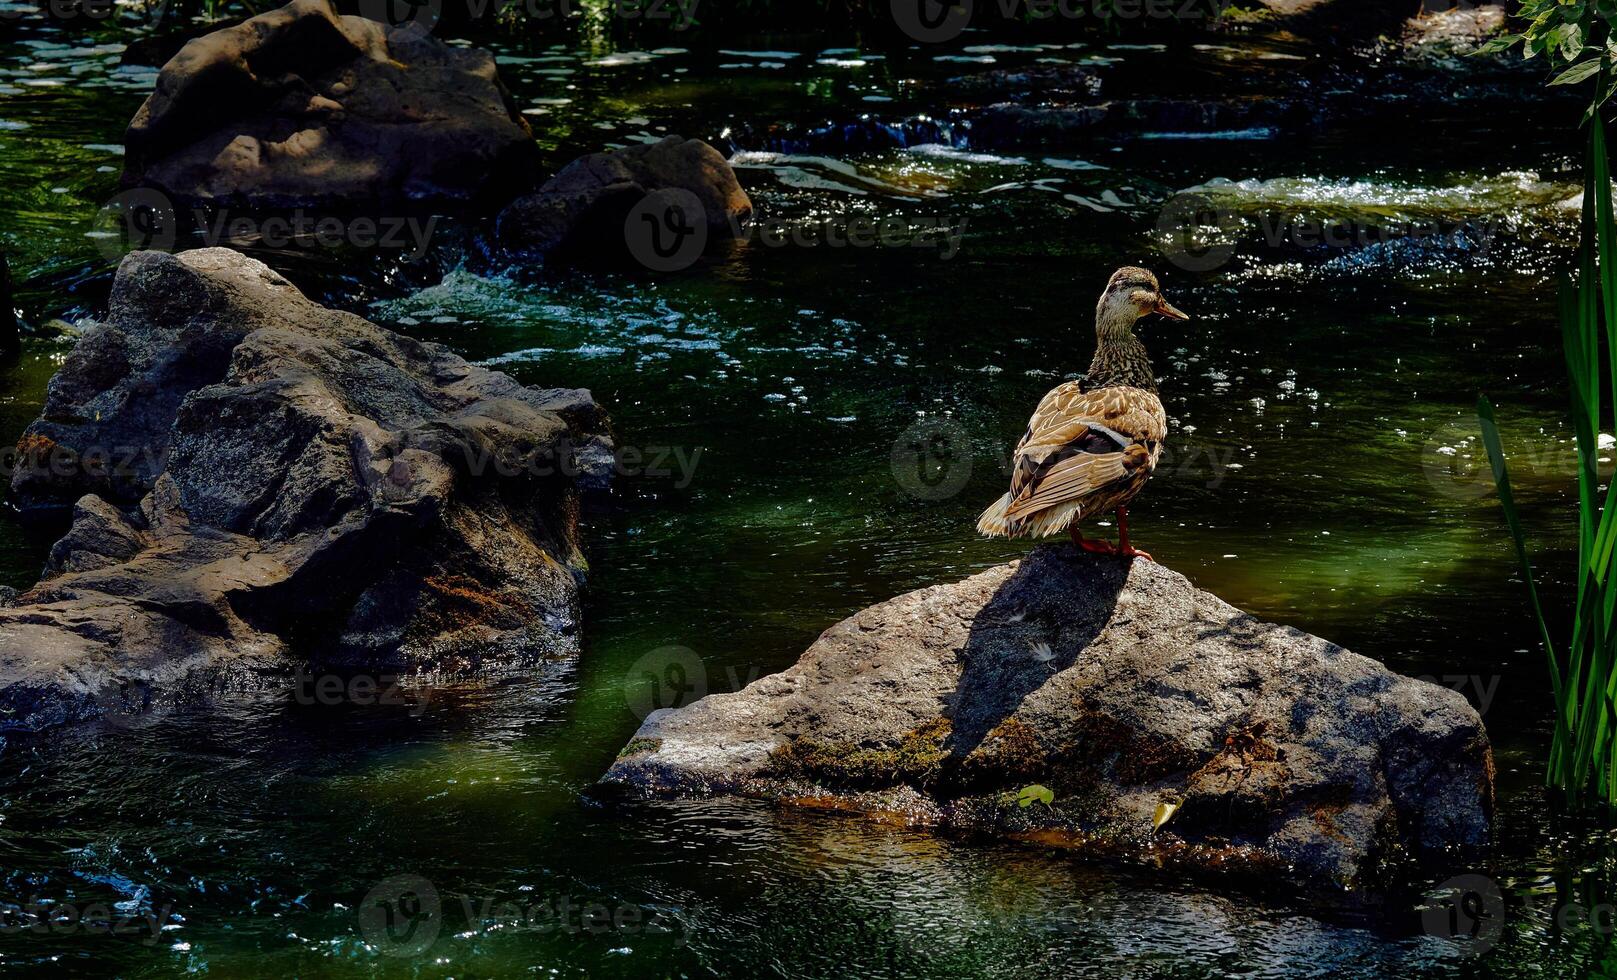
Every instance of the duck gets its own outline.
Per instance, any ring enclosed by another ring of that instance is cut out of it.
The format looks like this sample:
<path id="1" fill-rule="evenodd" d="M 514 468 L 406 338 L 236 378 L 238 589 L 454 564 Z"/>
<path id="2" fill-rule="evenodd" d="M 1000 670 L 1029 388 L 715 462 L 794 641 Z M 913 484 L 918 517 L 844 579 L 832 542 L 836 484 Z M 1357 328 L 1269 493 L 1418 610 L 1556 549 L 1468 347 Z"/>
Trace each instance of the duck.
<path id="1" fill-rule="evenodd" d="M 1148 482 L 1161 456 L 1167 434 L 1167 420 L 1146 347 L 1134 333 L 1138 321 L 1153 314 L 1176 320 L 1190 319 L 1165 299 L 1156 276 L 1147 269 L 1126 265 L 1111 276 L 1096 306 L 1096 352 L 1085 376 L 1051 389 L 1038 404 L 1012 457 L 1010 489 L 983 512 L 976 528 L 988 537 L 1046 537 L 1068 532 L 1074 544 L 1084 551 L 1152 560 L 1151 555 L 1132 546 L 1128 524 L 1128 506 Z M 1120 543 L 1084 538 L 1078 521 L 1116 511 Z"/>

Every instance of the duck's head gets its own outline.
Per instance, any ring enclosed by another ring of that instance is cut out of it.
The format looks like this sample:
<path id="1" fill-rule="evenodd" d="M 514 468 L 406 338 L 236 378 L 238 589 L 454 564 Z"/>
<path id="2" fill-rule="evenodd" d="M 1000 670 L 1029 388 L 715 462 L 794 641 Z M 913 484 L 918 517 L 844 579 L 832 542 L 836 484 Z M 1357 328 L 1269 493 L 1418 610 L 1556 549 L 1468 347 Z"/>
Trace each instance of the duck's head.
<path id="1" fill-rule="evenodd" d="M 1173 306 L 1162 296 L 1157 278 L 1147 269 L 1136 267 L 1122 267 L 1112 275 L 1097 305 L 1096 323 L 1098 336 L 1118 338 L 1127 336 L 1140 318 L 1153 313 L 1180 320 L 1188 319 L 1188 315 Z"/>

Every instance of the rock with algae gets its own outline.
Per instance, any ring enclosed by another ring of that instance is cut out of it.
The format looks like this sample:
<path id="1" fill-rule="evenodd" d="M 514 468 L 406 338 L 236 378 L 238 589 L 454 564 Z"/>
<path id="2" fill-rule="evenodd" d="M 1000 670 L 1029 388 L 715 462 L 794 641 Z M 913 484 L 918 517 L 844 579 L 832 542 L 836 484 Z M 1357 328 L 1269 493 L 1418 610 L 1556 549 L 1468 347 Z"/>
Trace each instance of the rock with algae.
<path id="1" fill-rule="evenodd" d="M 1454 691 L 1392 673 L 1379 664 L 1314 636 L 1248 616 L 1158 564 L 1084 555 L 1066 545 L 1045 545 L 1022 561 L 875 605 L 828 629 L 792 668 L 732 692 L 652 713 L 603 779 L 603 789 L 645 796 L 739 793 L 1071 848 L 1129 861 L 1336 889 L 1374 888 L 1422 860 L 1464 859 L 1488 844 L 1493 808 L 1493 767 L 1489 743 L 1478 714 Z M 1051 788 L 1055 800 L 1022 805 L 1017 791 L 1033 783 Z"/>

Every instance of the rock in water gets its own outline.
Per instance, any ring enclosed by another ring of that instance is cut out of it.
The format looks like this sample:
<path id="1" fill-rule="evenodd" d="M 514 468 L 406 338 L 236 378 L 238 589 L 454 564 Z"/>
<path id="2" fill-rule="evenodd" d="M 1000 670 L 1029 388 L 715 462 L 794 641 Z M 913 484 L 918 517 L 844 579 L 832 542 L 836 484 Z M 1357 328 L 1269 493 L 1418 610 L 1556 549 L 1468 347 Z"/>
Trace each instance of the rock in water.
<path id="1" fill-rule="evenodd" d="M 611 460 L 604 415 L 585 390 L 531 388 L 465 361 L 439 345 L 418 342 L 313 303 L 262 263 L 224 248 L 180 253 L 134 252 L 119 267 L 107 322 L 88 330 L 50 386 L 51 418 L 34 424 L 23 441 L 24 469 L 61 465 L 58 483 L 24 481 L 25 490 L 91 491 L 76 501 L 71 529 L 53 548 L 43 581 L 0 609 L 0 730 L 31 729 L 143 705 L 154 698 L 304 665 L 375 671 L 484 671 L 577 653 L 582 559 L 577 534 L 578 480 L 593 476 Z M 121 482 L 107 482 L 132 450 L 137 461 Z"/>
<path id="2" fill-rule="evenodd" d="M 604 778 L 604 786 L 647 796 L 742 793 L 807 805 L 903 816 L 917 823 L 988 832 L 1150 864 L 1349 888 L 1374 886 L 1407 859 L 1461 857 L 1487 843 L 1493 807 L 1492 753 L 1479 716 L 1457 692 L 1395 674 L 1328 641 L 1248 616 L 1159 565 L 1085 555 L 1066 545 L 1045 545 L 1022 561 L 875 605 L 831 628 L 787 671 L 683 707 L 653 712 Z M 1019 790 L 1036 784 L 1050 788 L 1054 800 L 1020 805 Z"/>
<path id="3" fill-rule="evenodd" d="M 89 327 L 49 384 L 41 417 L 29 425 L 18 444 L 20 459 L 12 475 L 10 502 L 26 516 L 68 509 L 83 495 L 92 492 L 118 505 L 134 505 L 148 494 L 165 466 L 180 404 L 195 390 L 224 381 L 235 350 L 247 335 L 262 328 L 292 329 L 317 336 L 364 321 L 311 304 L 284 279 L 231 251 L 220 249 L 189 252 L 183 261 L 166 261 L 145 253 L 125 260 L 113 285 L 106 321 Z"/>
<path id="4" fill-rule="evenodd" d="M 411 202 L 504 202 L 531 187 L 539 156 L 531 132 L 497 75 L 493 57 L 486 51 L 451 47 L 413 27 L 393 28 L 362 17 L 337 15 L 329 0 L 295 0 L 286 6 L 189 42 L 161 71 L 156 90 L 137 113 L 126 134 L 125 184 L 155 187 L 176 201 L 272 207 L 362 208 Z"/>
<path id="5" fill-rule="evenodd" d="M 699 214 L 691 216 L 711 239 L 730 238 L 751 217 L 752 205 L 730 165 L 719 152 L 705 142 L 670 136 L 656 143 L 636 145 L 608 153 L 592 153 L 571 162 L 534 193 L 513 201 L 497 218 L 496 237 L 500 246 L 512 253 L 535 256 L 561 251 L 619 258 L 632 243 L 625 242 L 626 218 L 651 195 L 678 192 L 692 196 Z"/>

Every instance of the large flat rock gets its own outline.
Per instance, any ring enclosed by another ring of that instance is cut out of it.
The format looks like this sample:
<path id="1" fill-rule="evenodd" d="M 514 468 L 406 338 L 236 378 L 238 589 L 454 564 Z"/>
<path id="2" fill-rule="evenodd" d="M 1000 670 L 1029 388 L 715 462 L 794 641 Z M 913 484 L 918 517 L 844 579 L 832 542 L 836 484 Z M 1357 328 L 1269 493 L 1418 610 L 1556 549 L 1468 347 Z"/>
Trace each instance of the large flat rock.
<path id="1" fill-rule="evenodd" d="M 828 629 L 792 668 L 733 692 L 651 714 L 603 779 L 604 787 L 646 796 L 740 793 L 811 806 L 875 813 L 939 827 L 986 832 L 1155 865 L 1352 890 L 1399 876 L 1409 862 L 1460 857 L 1487 845 L 1493 809 L 1493 767 L 1489 742 L 1477 713 L 1456 692 L 1402 676 L 1318 637 L 1252 618 L 1158 564 L 1084 555 L 1067 545 L 1045 545 L 1022 561 L 875 605 Z M 1019 805 L 1018 790 L 1037 783 L 1055 792 L 1053 804 Z M 1160 830 L 1152 830 L 1163 805 L 1179 807 Z"/>

